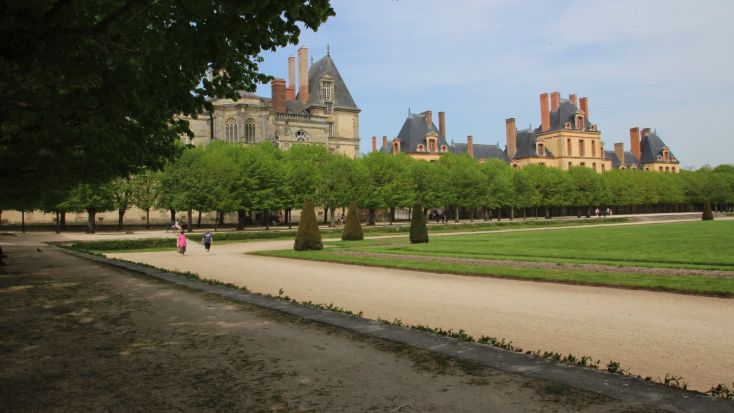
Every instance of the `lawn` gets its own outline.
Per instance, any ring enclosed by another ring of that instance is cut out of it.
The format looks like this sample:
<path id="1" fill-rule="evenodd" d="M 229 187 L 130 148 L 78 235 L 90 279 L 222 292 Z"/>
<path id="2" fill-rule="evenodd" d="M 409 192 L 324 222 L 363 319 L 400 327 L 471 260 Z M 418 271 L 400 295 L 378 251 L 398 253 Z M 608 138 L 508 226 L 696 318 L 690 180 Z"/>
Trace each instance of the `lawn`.
<path id="1" fill-rule="evenodd" d="M 696 269 L 714 269 L 734 271 L 734 256 L 731 252 L 734 226 L 734 221 L 697 222 L 566 229 L 432 237 L 430 243 L 412 245 L 401 239 L 383 240 L 368 240 L 359 242 L 327 243 L 334 246 L 323 251 L 298 252 L 290 250 L 261 252 L 257 254 L 283 257 L 446 273 L 517 278 L 549 281 L 699 293 L 734 296 L 734 278 L 706 276 L 692 277 L 630 273 L 617 273 L 574 270 L 567 267 L 555 269 L 534 269 L 499 266 L 435 262 L 431 257 L 442 257 L 536 261 L 564 264 L 575 263 L 596 263 L 621 267 L 633 266 Z M 373 253 L 390 254 L 394 257 L 378 257 L 333 255 L 331 251 L 361 251 Z M 401 255 L 422 255 L 426 259 L 407 259 Z"/>

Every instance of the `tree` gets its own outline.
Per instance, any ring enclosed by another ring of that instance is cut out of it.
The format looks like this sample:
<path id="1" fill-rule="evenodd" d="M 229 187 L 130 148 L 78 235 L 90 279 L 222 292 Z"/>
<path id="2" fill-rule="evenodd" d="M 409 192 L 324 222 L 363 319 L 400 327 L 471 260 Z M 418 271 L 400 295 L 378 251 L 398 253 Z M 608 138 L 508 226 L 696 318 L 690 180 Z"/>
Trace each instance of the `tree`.
<path id="1" fill-rule="evenodd" d="M 548 167 L 542 164 L 532 164 L 524 167 L 520 172 L 528 177 L 528 183 L 531 185 L 532 191 L 535 195 L 536 206 L 545 207 L 545 214 L 546 220 L 550 218 L 550 207 L 567 205 L 569 195 L 571 192 L 571 183 L 565 172 L 559 169 Z"/>
<path id="2" fill-rule="evenodd" d="M 69 211 L 76 211 L 80 212 L 85 211 L 88 213 L 87 227 L 86 233 L 95 233 L 96 229 L 95 221 L 97 213 L 110 211 L 115 209 L 114 194 L 111 183 L 105 184 L 81 184 L 71 191 L 68 200 L 64 202 Z"/>
<path id="3" fill-rule="evenodd" d="M 306 200 L 303 205 L 297 235 L 294 244 L 294 249 L 298 251 L 313 250 L 319 250 L 323 249 L 323 244 L 314 209 L 314 204 L 312 200 Z"/>
<path id="4" fill-rule="evenodd" d="M 413 207 L 410 231 L 409 239 L 412 244 L 419 243 L 428 243 L 429 241 L 427 227 L 426 216 L 420 203 L 416 203 Z"/>
<path id="5" fill-rule="evenodd" d="M 349 206 L 345 224 L 344 228 L 342 232 L 342 240 L 363 240 L 364 237 L 359 217 L 358 209 L 356 204 L 353 200 Z"/>
<path id="6" fill-rule="evenodd" d="M 285 176 L 282 185 L 284 192 L 284 200 L 286 211 L 286 218 L 290 229 L 291 223 L 290 214 L 291 210 L 301 207 L 306 199 L 314 197 L 323 179 L 323 172 L 324 166 L 335 156 L 329 152 L 326 147 L 319 145 L 293 145 L 288 151 L 284 153 L 285 171 Z"/>
<path id="7" fill-rule="evenodd" d="M 711 208 L 710 203 L 708 199 L 706 199 L 704 205 L 702 216 L 702 220 L 714 220 L 714 217 Z"/>
<path id="8" fill-rule="evenodd" d="M 133 205 L 146 212 L 146 229 L 150 229 L 150 209 L 157 203 L 158 190 L 158 181 L 159 173 L 146 169 L 133 176 L 131 191 L 131 201 Z"/>
<path id="9" fill-rule="evenodd" d="M 486 191 L 482 193 L 482 198 L 481 206 L 490 210 L 507 206 L 515 207 L 517 202 L 517 196 L 516 189 L 512 182 L 517 172 L 511 166 L 500 160 L 493 159 L 479 166 L 480 172 L 484 175 Z M 484 219 L 488 218 L 485 212 Z M 500 218 L 499 213 L 496 217 Z"/>
<path id="10" fill-rule="evenodd" d="M 592 169 L 581 166 L 573 166 L 568 170 L 568 174 L 572 187 L 572 192 L 570 195 L 570 204 L 578 207 L 578 217 L 582 215 L 581 208 L 585 208 L 585 214 L 588 219 L 590 216 L 590 210 L 593 205 L 598 205 L 604 201 L 605 195 L 603 181 L 599 173 Z"/>
<path id="11" fill-rule="evenodd" d="M 427 208 L 435 208 L 444 206 L 446 203 L 446 195 L 448 184 L 447 177 L 444 169 L 440 164 L 423 161 L 415 161 L 410 164 L 408 172 L 412 181 L 412 191 L 414 200 Z"/>
<path id="12" fill-rule="evenodd" d="M 128 177 L 122 177 L 111 180 L 110 186 L 113 196 L 114 205 L 118 212 L 118 230 L 121 230 L 123 225 L 123 218 L 125 213 L 130 207 L 132 203 L 132 179 Z"/>
<path id="13" fill-rule="evenodd" d="M 177 0 L 139 1 L 106 0 L 90 1 L 40 0 L 31 2 L 2 2 L 0 31 L 0 181 L 3 187 L 3 196 L 26 197 L 50 188 L 71 188 L 83 181 L 107 182 L 116 177 L 129 176 L 146 167 L 160 168 L 178 153 L 175 144 L 184 132 L 192 136 L 186 121 L 176 116 L 194 117 L 213 107 L 207 99 L 214 96 L 237 99 L 239 90 L 254 92 L 258 83 L 268 82 L 270 77 L 258 72 L 261 51 L 298 43 L 301 26 L 315 30 L 334 12 L 328 0 L 221 1 Z"/>
<path id="14" fill-rule="evenodd" d="M 324 166 L 323 175 L 323 179 L 318 189 L 317 196 L 320 204 L 324 206 L 325 210 L 330 210 L 330 227 L 335 226 L 335 219 L 334 212 L 336 208 L 345 208 L 351 200 L 358 199 L 362 199 L 361 192 L 363 189 L 362 184 L 367 178 L 368 172 L 365 166 L 357 160 L 341 155 L 334 158 Z"/>

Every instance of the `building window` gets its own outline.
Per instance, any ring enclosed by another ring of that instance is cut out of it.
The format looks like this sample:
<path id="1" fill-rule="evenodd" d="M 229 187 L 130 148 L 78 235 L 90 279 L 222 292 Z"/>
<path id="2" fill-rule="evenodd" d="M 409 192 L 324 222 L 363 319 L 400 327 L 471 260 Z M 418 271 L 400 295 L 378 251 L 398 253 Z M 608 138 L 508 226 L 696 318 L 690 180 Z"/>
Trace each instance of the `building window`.
<path id="1" fill-rule="evenodd" d="M 235 119 L 229 118 L 225 123 L 225 141 L 229 143 L 233 143 L 238 141 L 238 125 Z"/>
<path id="2" fill-rule="evenodd" d="M 571 139 L 567 139 L 567 155 L 570 156 L 572 155 L 572 143 Z"/>
<path id="3" fill-rule="evenodd" d="M 632 164 L 630 168 L 634 170 L 638 169 L 637 168 L 637 165 L 636 164 Z"/>
<path id="4" fill-rule="evenodd" d="M 421 152 L 425 151 L 425 146 L 423 144 L 419 144 L 417 147 L 417 151 Z"/>
<path id="5" fill-rule="evenodd" d="M 591 141 L 591 157 L 595 157 L 596 151 L 596 145 L 595 141 Z"/>
<path id="6" fill-rule="evenodd" d="M 543 143 L 539 143 L 538 142 L 536 151 L 537 155 L 541 156 L 545 156 L 545 148 Z"/>
<path id="7" fill-rule="evenodd" d="M 187 135 L 186 135 L 182 137 L 182 141 L 184 145 L 192 145 L 194 144 L 194 140 Z"/>
<path id="8" fill-rule="evenodd" d="M 333 103 L 329 102 L 328 102 L 324 105 L 326 106 L 325 110 L 325 114 L 332 114 L 333 112 Z"/>
<path id="9" fill-rule="evenodd" d="M 568 169 L 571 169 L 572 165 L 572 162 L 568 162 Z"/>
<path id="10" fill-rule="evenodd" d="M 576 124 L 577 130 L 581 131 L 585 130 L 584 118 L 582 115 L 578 115 L 576 118 Z"/>
<path id="11" fill-rule="evenodd" d="M 661 165 L 659 168 L 659 172 L 663 172 L 663 168 Z"/>
<path id="12" fill-rule="evenodd" d="M 601 164 L 601 171 L 602 173 L 605 172 L 605 165 L 603 164 Z"/>
<path id="13" fill-rule="evenodd" d="M 328 124 L 328 136 L 331 137 L 333 136 L 333 123 L 331 122 L 329 123 Z"/>
<path id="14" fill-rule="evenodd" d="M 675 167 L 671 167 L 671 171 L 674 172 L 676 172 L 676 168 Z"/>
<path id="15" fill-rule="evenodd" d="M 663 159 L 666 161 L 670 161 L 670 155 L 668 150 L 664 150 L 663 153 Z"/>
<path id="16" fill-rule="evenodd" d="M 435 152 L 438 150 L 437 145 L 436 139 L 434 138 L 428 138 L 427 141 L 428 151 L 431 152 Z"/>
<path id="17" fill-rule="evenodd" d="M 586 167 L 585 162 L 581 162 L 580 165 L 581 167 L 585 167 L 585 165 Z"/>
<path id="18" fill-rule="evenodd" d="M 255 141 L 255 120 L 251 118 L 246 120 L 245 125 L 245 140 L 246 142 L 251 143 Z"/>
<path id="19" fill-rule="evenodd" d="M 281 147 L 280 142 L 280 136 L 278 132 L 276 130 L 275 132 L 274 141 L 275 146 L 279 148 Z"/>
<path id="20" fill-rule="evenodd" d="M 441 151 L 444 152 L 448 151 L 448 147 L 446 145 L 442 145 L 441 147 Z"/>
<path id="21" fill-rule="evenodd" d="M 310 142 L 311 140 L 309 134 L 304 131 L 300 130 L 298 131 L 297 131 L 295 135 L 296 141 L 303 142 Z"/>
<path id="22" fill-rule="evenodd" d="M 396 154 L 400 152 L 400 142 L 398 141 L 394 141 L 393 144 L 393 154 Z"/>
<path id="23" fill-rule="evenodd" d="M 596 163 L 593 163 L 592 165 L 592 169 L 596 170 L 595 171 L 597 170 Z"/>
<path id="24" fill-rule="evenodd" d="M 669 172 L 669 170 L 670 172 L 669 167 L 665 167 L 665 172 Z"/>
<path id="25" fill-rule="evenodd" d="M 332 83 L 330 82 L 322 82 L 322 95 L 323 101 L 328 101 L 332 100 Z"/>
<path id="26" fill-rule="evenodd" d="M 584 140 L 580 140 L 579 143 L 579 155 L 580 157 L 584 157 L 585 155 L 585 144 Z"/>

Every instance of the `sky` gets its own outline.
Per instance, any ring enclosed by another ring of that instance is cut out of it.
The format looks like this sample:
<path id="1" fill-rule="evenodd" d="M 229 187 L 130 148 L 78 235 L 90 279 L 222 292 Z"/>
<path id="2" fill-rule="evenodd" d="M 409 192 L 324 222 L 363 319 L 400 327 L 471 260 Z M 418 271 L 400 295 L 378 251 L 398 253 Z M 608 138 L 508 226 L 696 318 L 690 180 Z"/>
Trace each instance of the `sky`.
<path id="1" fill-rule="evenodd" d="M 608 150 L 620 141 L 630 151 L 630 127 L 650 128 L 656 131 L 681 163 L 681 167 L 697 169 L 705 165 L 734 164 L 734 134 L 726 121 L 734 112 L 734 0 L 581 0 L 395 0 L 332 0 L 336 14 L 315 32 L 303 28 L 299 45 L 263 53 L 260 71 L 282 79 L 288 79 L 287 59 L 305 44 L 315 61 L 325 56 L 328 51 L 360 110 L 360 149 L 363 154 L 372 150 L 372 136 L 378 136 L 378 149 L 384 135 L 391 139 L 398 134 L 408 114 L 431 110 L 436 124 L 440 110 L 446 113 L 446 140 L 464 143 L 471 134 L 475 143 L 506 145 L 505 118 L 515 118 L 518 130 L 540 125 L 540 93 L 560 92 L 562 99 L 572 94 L 588 98 L 588 118 L 597 126 Z M 270 97 L 270 85 L 260 85 L 257 95 Z"/>

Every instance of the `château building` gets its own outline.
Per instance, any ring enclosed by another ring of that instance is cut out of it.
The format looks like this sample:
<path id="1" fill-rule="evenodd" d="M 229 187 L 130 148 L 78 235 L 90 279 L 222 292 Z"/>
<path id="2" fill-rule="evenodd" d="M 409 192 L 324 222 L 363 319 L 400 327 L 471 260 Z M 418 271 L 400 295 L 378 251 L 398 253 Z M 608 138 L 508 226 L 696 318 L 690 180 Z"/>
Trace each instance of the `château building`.
<path id="1" fill-rule="evenodd" d="M 295 144 L 314 144 L 326 146 L 333 153 L 355 157 L 359 155 L 359 110 L 329 53 L 319 60 L 308 66 L 308 50 L 305 46 L 298 49 L 298 86 L 296 82 L 295 56 L 290 56 L 288 62 L 289 84 L 283 79 L 276 79 L 271 82 L 271 97 L 261 97 L 249 92 L 241 92 L 238 100 L 212 98 L 213 111 L 204 113 L 196 119 L 187 118 L 194 136 L 193 140 L 186 136 L 182 137 L 185 144 L 205 145 L 214 140 L 247 144 L 269 141 L 285 151 Z"/>

